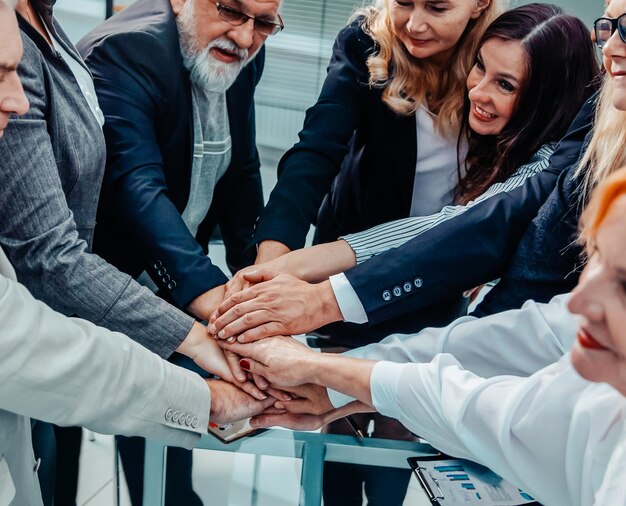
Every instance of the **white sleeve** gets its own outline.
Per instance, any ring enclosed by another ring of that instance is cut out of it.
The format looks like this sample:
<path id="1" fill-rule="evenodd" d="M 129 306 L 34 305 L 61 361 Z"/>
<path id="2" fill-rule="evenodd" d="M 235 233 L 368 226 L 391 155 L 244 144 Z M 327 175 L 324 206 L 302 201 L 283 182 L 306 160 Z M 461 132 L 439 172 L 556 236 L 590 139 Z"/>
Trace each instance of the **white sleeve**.
<path id="1" fill-rule="evenodd" d="M 361 263 L 392 248 L 398 247 L 419 235 L 441 224 L 462 214 L 475 205 L 500 193 L 510 191 L 520 186 L 529 178 L 539 173 L 549 165 L 549 159 L 554 151 L 554 145 L 544 145 L 533 156 L 529 162 L 519 167 L 507 180 L 493 184 L 479 197 L 465 205 L 453 205 L 445 206 L 440 212 L 425 216 L 409 217 L 376 226 L 364 231 L 339 237 L 348 243 L 355 253 L 357 264 Z"/>
<path id="2" fill-rule="evenodd" d="M 211 398 L 206 382 L 196 374 L 168 363 L 122 334 L 110 331 L 83 320 L 65 317 L 32 297 L 25 287 L 0 275 L 0 409 L 58 424 L 83 426 L 102 433 L 145 436 L 179 446 L 194 447 L 201 434 L 207 431 Z"/>
<path id="3" fill-rule="evenodd" d="M 342 315 L 345 322 L 358 323 L 358 324 L 367 323 L 368 319 L 366 312 L 356 292 L 344 274 L 342 273 L 336 275 L 330 276 L 329 280 Z"/>
<path id="4" fill-rule="evenodd" d="M 380 342 L 346 352 L 346 356 L 375 360 L 383 360 L 402 363 L 410 362 L 417 363 L 430 362 L 438 353 L 448 353 L 454 356 L 465 369 L 484 377 L 508 374 L 522 376 L 527 376 L 548 365 L 559 360 L 571 347 L 575 339 L 578 320 L 567 311 L 568 293 L 554 297 L 547 305 L 528 300 L 522 308 L 479 318 L 468 316 L 459 318 L 444 328 L 429 328 L 412 335 L 394 334 Z M 342 406 L 354 399 L 329 389 L 330 400 L 336 408 Z"/>
<path id="5" fill-rule="evenodd" d="M 464 370 L 451 355 L 441 354 L 428 364 L 401 364 L 380 361 L 374 368 L 370 379 L 373 405 L 380 413 L 397 419 L 410 430 L 429 441 L 436 448 L 448 454 L 483 464 L 529 493 L 543 504 L 592 504 L 584 499 L 593 497 L 593 488 L 599 485 L 598 472 L 604 469 L 613 446 L 621 435 L 621 425 L 615 421 L 624 419 L 626 408 L 623 396 L 606 385 L 590 384 L 577 375 L 566 356 L 559 361 L 527 378 L 504 376 L 485 379 Z"/>

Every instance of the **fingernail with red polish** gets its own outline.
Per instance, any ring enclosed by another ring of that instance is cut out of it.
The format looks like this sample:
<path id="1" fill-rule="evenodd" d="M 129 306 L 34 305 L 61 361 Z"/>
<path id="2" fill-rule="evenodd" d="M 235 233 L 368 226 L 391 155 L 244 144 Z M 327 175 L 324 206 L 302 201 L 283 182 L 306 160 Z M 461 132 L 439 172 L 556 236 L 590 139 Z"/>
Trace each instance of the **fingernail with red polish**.
<path id="1" fill-rule="evenodd" d="M 247 371 L 250 370 L 250 364 L 248 360 L 244 359 L 241 359 L 239 363 L 242 368 Z"/>

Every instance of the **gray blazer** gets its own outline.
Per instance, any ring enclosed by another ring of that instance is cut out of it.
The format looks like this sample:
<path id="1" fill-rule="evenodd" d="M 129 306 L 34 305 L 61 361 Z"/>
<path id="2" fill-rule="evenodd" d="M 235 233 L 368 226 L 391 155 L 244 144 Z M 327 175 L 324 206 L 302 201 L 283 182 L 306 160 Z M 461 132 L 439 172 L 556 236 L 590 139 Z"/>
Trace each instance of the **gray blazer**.
<path id="1" fill-rule="evenodd" d="M 30 417 L 62 425 L 79 425 L 104 433 L 142 436 L 164 441 L 171 445 L 192 448 L 207 430 L 211 398 L 207 385 L 198 375 L 168 363 L 125 336 L 96 326 L 86 321 L 63 316 L 33 298 L 23 286 L 11 280 L 16 278 L 6 257 L 0 248 L 0 505 L 29 506 L 42 504 L 35 469 L 30 430 Z M 171 414 L 176 411 L 186 414 L 173 422 Z"/>
<path id="2" fill-rule="evenodd" d="M 19 19 L 24 48 L 24 55 L 18 71 L 31 107 L 25 116 L 11 120 L 0 145 L 0 243 L 16 270 L 18 279 L 39 299 L 65 315 L 76 315 L 113 330 L 121 331 L 163 357 L 170 356 L 191 329 L 193 319 L 157 297 L 90 251 L 100 189 L 105 163 L 105 144 L 102 132 L 66 63 L 28 23 Z M 81 61 L 70 42 L 53 20 L 50 0 L 33 0 L 49 29 L 59 35 L 67 49 Z"/>

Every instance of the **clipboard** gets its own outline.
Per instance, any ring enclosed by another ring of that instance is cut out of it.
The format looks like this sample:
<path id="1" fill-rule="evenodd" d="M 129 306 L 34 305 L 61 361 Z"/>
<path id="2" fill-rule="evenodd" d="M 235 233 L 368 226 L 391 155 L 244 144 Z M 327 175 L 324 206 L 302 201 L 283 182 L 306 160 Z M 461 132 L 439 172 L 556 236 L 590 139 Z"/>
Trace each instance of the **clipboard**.
<path id="1" fill-rule="evenodd" d="M 454 458 L 441 453 L 436 455 L 420 457 L 412 457 L 407 460 L 427 498 L 435 506 L 475 505 L 490 506 L 541 506 L 531 496 L 485 467 L 470 461 Z"/>

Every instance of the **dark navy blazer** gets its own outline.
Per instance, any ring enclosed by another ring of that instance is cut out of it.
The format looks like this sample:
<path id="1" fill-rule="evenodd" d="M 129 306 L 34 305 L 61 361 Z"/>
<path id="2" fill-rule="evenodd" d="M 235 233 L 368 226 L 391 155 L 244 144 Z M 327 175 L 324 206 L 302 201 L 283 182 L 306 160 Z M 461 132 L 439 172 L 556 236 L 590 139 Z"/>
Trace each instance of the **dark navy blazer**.
<path id="1" fill-rule="evenodd" d="M 509 193 L 501 193 L 478 204 L 466 212 L 411 240 L 400 247 L 388 251 L 347 271 L 346 275 L 364 306 L 371 325 L 399 317 L 491 280 L 502 277 L 501 286 L 485 300 L 483 314 L 521 306 L 526 299 L 545 300 L 559 293 L 566 292 L 575 284 L 576 278 L 566 276 L 576 268 L 579 250 L 570 246 L 575 236 L 578 209 L 575 205 L 576 183 L 571 177 L 591 128 L 596 95 L 586 102 L 551 158 L 549 167 Z M 411 286 L 411 290 L 399 290 L 399 296 L 390 299 L 384 294 L 406 284 Z"/>
<path id="2" fill-rule="evenodd" d="M 226 173 L 216 186 L 211 207 L 195 238 L 190 234 L 181 217 L 189 197 L 193 147 L 193 117 L 189 73 L 183 66 L 175 18 L 168 0 L 139 0 L 94 30 L 79 42 L 78 47 L 92 72 L 100 104 L 106 119 L 104 130 L 108 153 L 94 241 L 94 250 L 122 270 L 134 276 L 146 270 L 168 299 L 182 308 L 201 293 L 226 281 L 226 277 L 206 256 L 208 239 L 215 226 L 219 225 L 225 243 L 229 267 L 235 270 L 253 262 L 253 252 L 243 253 L 252 238 L 255 221 L 263 205 L 259 159 L 255 142 L 254 90 L 262 74 L 264 59 L 263 50 L 243 71 L 227 94 L 228 109 L 232 142 L 232 161 Z"/>
<path id="3" fill-rule="evenodd" d="M 417 155 L 416 122 L 415 115 L 401 116 L 393 112 L 382 100 L 382 90 L 368 86 L 369 74 L 366 63 L 369 56 L 375 49 L 375 42 L 360 28 L 361 21 L 357 20 L 340 32 L 335 42 L 327 76 L 316 104 L 307 111 L 303 128 L 299 135 L 300 141 L 283 156 L 278 167 L 278 182 L 258 222 L 254 242 L 270 239 L 279 241 L 294 249 L 304 246 L 306 235 L 312 223 L 316 224 L 316 242 L 334 241 L 339 235 L 363 230 L 378 224 L 409 216 L 411 205 Z"/>

